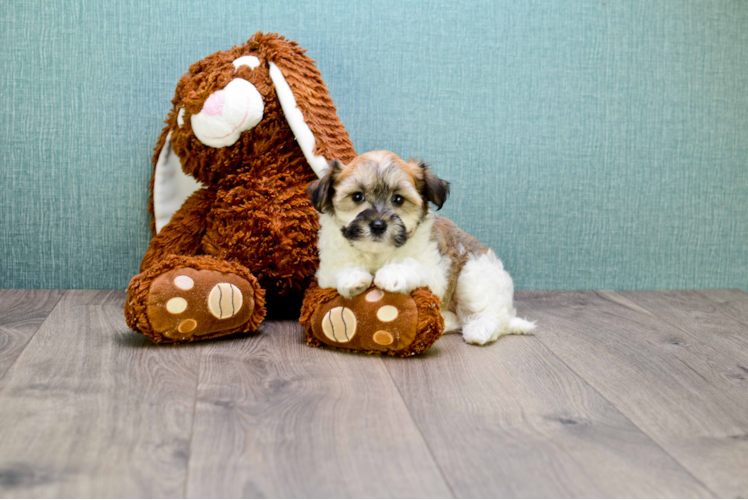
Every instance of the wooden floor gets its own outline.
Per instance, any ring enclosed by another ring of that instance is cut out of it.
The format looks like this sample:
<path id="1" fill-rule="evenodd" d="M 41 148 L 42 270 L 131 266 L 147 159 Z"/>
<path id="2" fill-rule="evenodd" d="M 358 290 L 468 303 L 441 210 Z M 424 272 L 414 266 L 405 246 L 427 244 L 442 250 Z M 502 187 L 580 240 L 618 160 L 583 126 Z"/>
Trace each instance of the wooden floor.
<path id="1" fill-rule="evenodd" d="M 748 497 L 748 294 L 736 290 L 616 292 L 517 292 L 519 314 L 539 322 L 535 335 L 505 337 L 485 348 L 466 345 L 459 335 L 446 335 L 422 357 L 407 359 L 373 357 L 307 347 L 295 321 L 267 321 L 257 334 L 174 347 L 156 345 L 129 330 L 123 320 L 123 291 L 83 291 L 1 290 L 0 295 L 0 497 L 736 497 Z"/>

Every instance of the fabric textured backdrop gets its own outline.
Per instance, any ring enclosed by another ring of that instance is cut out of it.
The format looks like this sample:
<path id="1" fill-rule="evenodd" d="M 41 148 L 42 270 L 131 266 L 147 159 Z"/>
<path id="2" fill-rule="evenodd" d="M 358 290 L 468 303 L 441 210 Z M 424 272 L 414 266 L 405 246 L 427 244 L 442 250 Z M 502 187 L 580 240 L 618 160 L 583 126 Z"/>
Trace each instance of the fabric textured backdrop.
<path id="1" fill-rule="evenodd" d="M 748 287 L 748 3 L 740 1 L 644 1 L 472 2 L 391 0 L 361 3 L 323 0 L 301 3 L 274 0 L 211 2 L 129 0 L 124 2 L 70 1 L 6 1 L 0 11 L 0 117 L 0 287 L 124 288 L 136 270 L 149 240 L 146 201 L 151 155 L 177 81 L 193 61 L 243 42 L 257 30 L 278 32 L 298 41 L 317 62 L 357 150 L 387 149 L 429 161 L 437 173 L 452 182 L 453 194 L 442 212 L 497 251 L 514 277 L 517 288 L 547 289 Z"/>

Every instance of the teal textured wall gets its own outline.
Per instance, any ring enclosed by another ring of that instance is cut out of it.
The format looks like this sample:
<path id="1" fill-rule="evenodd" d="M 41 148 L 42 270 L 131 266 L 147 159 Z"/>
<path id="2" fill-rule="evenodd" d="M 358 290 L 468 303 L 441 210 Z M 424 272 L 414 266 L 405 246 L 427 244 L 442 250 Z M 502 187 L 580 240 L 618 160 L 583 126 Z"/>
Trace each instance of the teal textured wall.
<path id="1" fill-rule="evenodd" d="M 299 41 L 318 65 L 358 150 L 386 149 L 432 162 L 435 171 L 453 183 L 453 196 L 442 211 L 499 253 L 520 289 L 748 287 L 748 2 L 736 1 L 658 1 L 472 2 L 391 0 L 365 3 L 323 0 L 301 3 L 274 0 L 207 2 L 129 0 L 120 2 L 72 1 L 3 2 L 0 20 L 0 287 L 125 288 L 149 242 L 146 202 L 151 153 L 178 79 L 191 62 L 246 40 L 255 30 L 277 31 Z"/>

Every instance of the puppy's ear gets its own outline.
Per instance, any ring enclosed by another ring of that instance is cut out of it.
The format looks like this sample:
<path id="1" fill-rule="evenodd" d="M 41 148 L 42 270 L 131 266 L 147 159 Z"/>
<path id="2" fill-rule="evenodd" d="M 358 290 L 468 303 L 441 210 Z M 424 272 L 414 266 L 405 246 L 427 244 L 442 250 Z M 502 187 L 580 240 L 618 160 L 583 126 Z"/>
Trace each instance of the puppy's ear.
<path id="1" fill-rule="evenodd" d="M 450 189 L 450 183 L 437 177 L 430 169 L 429 165 L 423 162 L 418 162 L 418 166 L 422 171 L 422 179 L 421 194 L 426 201 L 434 204 L 438 210 L 442 208 L 449 195 Z"/>
<path id="2" fill-rule="evenodd" d="M 316 181 L 311 184 L 307 190 L 307 192 L 314 207 L 319 213 L 328 213 L 334 211 L 333 201 L 334 191 L 334 183 L 338 175 L 342 169 L 342 166 L 338 160 L 331 161 L 325 173 Z"/>

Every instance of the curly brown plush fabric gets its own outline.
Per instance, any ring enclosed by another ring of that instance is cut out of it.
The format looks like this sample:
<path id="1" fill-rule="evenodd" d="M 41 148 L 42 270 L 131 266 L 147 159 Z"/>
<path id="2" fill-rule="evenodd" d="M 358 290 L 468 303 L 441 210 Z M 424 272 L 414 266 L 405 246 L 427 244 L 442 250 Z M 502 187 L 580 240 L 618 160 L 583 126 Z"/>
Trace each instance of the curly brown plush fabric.
<path id="1" fill-rule="evenodd" d="M 172 270 L 176 264 L 186 267 L 205 266 L 224 273 L 222 263 L 228 263 L 237 275 L 252 275 L 259 285 L 257 297 L 265 290 L 269 300 L 277 301 L 295 294 L 300 295 L 308 285 L 318 265 L 316 246 L 318 217 L 306 194 L 306 189 L 316 178 L 287 122 L 269 72 L 271 61 L 281 70 L 316 141 L 314 153 L 330 160 L 350 161 L 356 154 L 346 130 L 339 120 L 327 89 L 314 63 L 296 43 L 274 34 L 257 33 L 244 45 L 214 54 L 190 66 L 190 70 L 179 81 L 165 127 L 156 145 L 149 211 L 154 214 L 153 192 L 157 161 L 163 149 L 170 147 L 180 160 L 184 173 L 192 176 L 205 186 L 190 197 L 156 235 L 155 215 L 150 226 L 154 235 L 141 264 L 141 273 L 131 281 L 125 313 L 130 327 L 158 341 L 168 341 L 154 329 L 146 305 L 151 284 L 159 275 Z M 209 96 L 226 87 L 236 77 L 252 83 L 262 97 L 264 108 L 262 119 L 256 126 L 242 133 L 237 142 L 227 147 L 213 148 L 202 143 L 192 130 L 190 117 L 199 113 Z M 258 312 L 248 324 L 211 336 L 254 330 L 264 314 L 258 299 Z M 256 68 L 232 65 L 236 59 L 249 55 L 257 57 L 260 63 Z M 199 264 L 190 257 L 212 256 Z"/>

